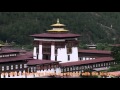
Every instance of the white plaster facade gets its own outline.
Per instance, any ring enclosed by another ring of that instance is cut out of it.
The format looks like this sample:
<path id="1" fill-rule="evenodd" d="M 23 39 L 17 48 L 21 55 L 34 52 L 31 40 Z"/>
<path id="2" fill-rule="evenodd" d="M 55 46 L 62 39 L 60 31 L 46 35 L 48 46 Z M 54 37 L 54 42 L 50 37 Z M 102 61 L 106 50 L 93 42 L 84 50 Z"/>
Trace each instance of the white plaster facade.
<path id="1" fill-rule="evenodd" d="M 78 57 L 78 48 L 76 47 L 72 47 L 72 53 L 71 54 L 67 54 L 67 49 L 65 45 L 65 48 L 59 48 L 58 50 L 57 61 L 62 61 L 60 63 L 70 62 L 74 61 L 78 61 L 79 60 Z M 68 60 L 68 55 L 70 55 L 70 60 Z"/>
<path id="2" fill-rule="evenodd" d="M 34 47 L 33 54 L 33 59 L 37 59 L 37 52 L 36 54 L 37 49 L 38 48 Z"/>
<path id="3" fill-rule="evenodd" d="M 51 60 L 55 61 L 55 46 L 53 45 L 51 45 Z"/>
<path id="4" fill-rule="evenodd" d="M 38 60 L 42 60 L 42 55 L 43 57 L 42 52 L 42 45 L 39 45 L 39 49 Z"/>
<path id="5" fill-rule="evenodd" d="M 55 45 L 51 45 L 51 52 L 50 59 L 54 61 L 55 61 L 55 56 L 57 56 L 56 59 L 57 57 L 57 61 L 61 61 L 61 63 L 67 62 L 78 61 L 79 60 L 78 55 L 78 47 L 72 47 L 72 53 L 70 54 L 67 54 L 67 49 L 65 45 L 65 48 L 58 48 L 57 50 L 57 54 L 55 54 Z M 67 40 L 72 40 L 70 39 L 74 40 L 72 39 L 77 40 L 77 38 L 73 38 L 59 39 L 44 39 L 34 38 L 35 41 L 52 41 L 59 42 Z M 39 52 L 38 56 L 39 54 L 38 59 L 41 60 L 43 59 L 42 49 L 42 45 L 39 45 Z M 33 52 L 34 59 L 37 59 L 37 52 L 35 51 L 37 51 L 35 46 Z M 68 60 L 68 55 L 70 56 L 70 60 Z"/>

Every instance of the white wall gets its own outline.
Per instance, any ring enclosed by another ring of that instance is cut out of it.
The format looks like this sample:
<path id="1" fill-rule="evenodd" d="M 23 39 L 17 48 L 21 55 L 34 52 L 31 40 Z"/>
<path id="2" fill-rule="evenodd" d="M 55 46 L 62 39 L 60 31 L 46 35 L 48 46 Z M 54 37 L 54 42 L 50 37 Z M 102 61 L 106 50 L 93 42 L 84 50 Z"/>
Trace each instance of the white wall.
<path id="1" fill-rule="evenodd" d="M 78 61 L 79 60 L 78 55 L 78 48 L 76 47 L 72 47 L 72 54 L 70 54 L 70 60 L 68 61 L 68 57 L 66 45 L 65 48 L 58 48 L 57 52 L 58 50 L 57 57 L 57 61 L 61 61 L 62 64 L 62 62 L 66 62 Z M 77 38 L 73 38 L 61 39 L 46 39 L 34 38 L 35 41 L 54 41 L 61 42 L 62 41 L 74 39 L 77 40 Z M 55 61 L 55 46 L 53 45 L 51 45 L 51 60 Z M 41 60 L 43 59 L 42 50 L 42 45 L 39 45 L 39 52 L 38 59 Z M 34 57 L 32 58 L 37 59 L 36 47 L 34 47 L 33 54 Z"/>
<path id="2" fill-rule="evenodd" d="M 55 61 L 55 45 L 51 45 L 51 60 Z"/>
<path id="3" fill-rule="evenodd" d="M 35 47 L 34 46 L 33 54 L 33 58 L 36 59 L 37 59 L 37 53 L 36 52 L 37 48 Z"/>
<path id="4" fill-rule="evenodd" d="M 62 63 L 69 62 L 78 61 L 79 60 L 78 55 L 78 48 L 76 47 L 72 47 L 72 53 L 71 54 L 67 54 L 67 49 L 65 45 L 65 48 L 58 49 L 58 61 L 63 61 L 59 63 Z M 70 60 L 68 61 L 68 55 L 70 55 Z"/>
<path id="5" fill-rule="evenodd" d="M 59 75 L 61 72 L 61 68 L 56 68 L 55 70 L 57 75 Z"/>
<path id="6" fill-rule="evenodd" d="M 67 52 L 66 47 L 64 48 L 58 48 L 57 61 L 67 62 L 68 60 Z"/>
<path id="7" fill-rule="evenodd" d="M 86 60 L 90 60 L 90 58 L 88 57 L 86 57 Z"/>
<path id="8" fill-rule="evenodd" d="M 72 54 L 70 54 L 70 61 L 78 61 L 79 60 L 78 55 L 78 48 L 76 47 L 72 47 Z"/>
<path id="9" fill-rule="evenodd" d="M 43 56 L 42 53 L 42 45 L 39 45 L 39 52 L 38 59 L 41 60 L 44 58 L 41 56 Z"/>

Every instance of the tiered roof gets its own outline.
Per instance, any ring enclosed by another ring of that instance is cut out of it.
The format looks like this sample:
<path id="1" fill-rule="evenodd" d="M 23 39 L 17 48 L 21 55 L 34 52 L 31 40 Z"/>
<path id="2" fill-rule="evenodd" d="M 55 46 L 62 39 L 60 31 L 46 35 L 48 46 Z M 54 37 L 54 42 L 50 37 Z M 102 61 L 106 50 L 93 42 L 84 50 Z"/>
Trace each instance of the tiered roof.
<path id="1" fill-rule="evenodd" d="M 0 54 L 5 54 L 16 53 L 20 53 L 18 52 L 20 51 L 16 50 L 4 49 L 3 48 L 0 52 Z"/>
<path id="2" fill-rule="evenodd" d="M 17 55 L 19 56 L 12 57 L 0 58 L 0 63 L 11 62 L 18 61 L 22 61 L 31 60 L 31 58 L 30 58 L 25 55 Z"/>
<path id="3" fill-rule="evenodd" d="M 111 51 L 103 50 L 99 50 L 93 49 L 95 50 L 91 50 L 87 49 L 89 50 L 83 49 L 79 49 L 79 51 L 77 52 L 82 53 L 87 53 L 92 54 L 90 53 L 95 54 L 111 54 Z"/>
<path id="4" fill-rule="evenodd" d="M 80 65 L 90 64 L 95 63 L 105 62 L 109 61 L 113 61 L 114 59 L 111 57 L 100 57 L 102 58 L 97 58 L 92 60 L 78 61 L 73 62 L 61 63 L 60 62 L 61 67 L 71 66 Z"/>
<path id="5" fill-rule="evenodd" d="M 1 48 L 0 53 L 0 55 L 8 55 L 17 54 L 15 56 L 1 57 L 0 59 L 0 63 L 11 62 L 18 61 L 22 61 L 31 60 L 30 55 L 20 55 L 20 50 L 13 50 L 9 48 L 5 48 L 3 47 L 8 47 L 8 45 L 4 45 L 0 44 Z M 9 44 L 9 46 L 10 46 L 10 45 Z"/>
<path id="6" fill-rule="evenodd" d="M 61 61 L 57 61 L 45 60 L 32 60 L 28 61 L 27 65 L 39 65 L 46 64 L 55 63 L 59 63 Z"/>
<path id="7" fill-rule="evenodd" d="M 60 19 L 57 19 L 57 23 L 55 24 L 50 25 L 54 28 L 50 30 L 47 30 L 47 33 L 38 34 L 30 35 L 30 36 L 38 38 L 57 38 L 55 39 L 62 38 L 71 38 L 80 37 L 80 35 L 78 34 L 69 33 L 69 30 L 67 30 L 63 27 L 65 27 L 65 25 L 60 23 L 59 20 Z"/>
<path id="8" fill-rule="evenodd" d="M 81 35 L 77 34 L 67 33 L 61 33 L 63 34 L 59 33 L 60 34 L 56 33 L 58 34 L 50 33 L 44 33 L 40 34 L 37 34 L 31 35 L 32 37 L 41 38 L 57 38 L 55 39 L 60 38 L 70 38 L 79 37 Z"/>
<path id="9" fill-rule="evenodd" d="M 57 19 L 57 23 L 55 24 L 50 25 L 54 28 L 51 30 L 46 30 L 49 32 L 65 32 L 70 31 L 63 28 L 67 25 L 65 25 L 60 23 L 59 20 L 60 19 Z"/>

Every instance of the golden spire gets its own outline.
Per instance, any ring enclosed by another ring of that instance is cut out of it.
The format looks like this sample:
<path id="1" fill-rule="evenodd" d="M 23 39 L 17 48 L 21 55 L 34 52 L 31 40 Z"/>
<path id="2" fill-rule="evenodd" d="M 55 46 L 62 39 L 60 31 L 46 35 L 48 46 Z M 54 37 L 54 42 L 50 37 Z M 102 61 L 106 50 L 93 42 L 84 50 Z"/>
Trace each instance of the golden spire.
<path id="1" fill-rule="evenodd" d="M 53 28 L 52 30 L 46 30 L 49 31 L 58 32 L 69 31 L 67 30 L 66 30 L 62 27 L 66 26 L 64 24 L 60 24 L 59 17 L 57 20 L 57 23 L 55 24 L 50 25 L 54 27 Z"/>
<path id="2" fill-rule="evenodd" d="M 59 18 L 58 17 L 57 22 L 56 24 L 55 24 L 50 25 L 56 27 L 60 26 L 61 27 L 66 26 L 64 24 L 60 24 Z"/>

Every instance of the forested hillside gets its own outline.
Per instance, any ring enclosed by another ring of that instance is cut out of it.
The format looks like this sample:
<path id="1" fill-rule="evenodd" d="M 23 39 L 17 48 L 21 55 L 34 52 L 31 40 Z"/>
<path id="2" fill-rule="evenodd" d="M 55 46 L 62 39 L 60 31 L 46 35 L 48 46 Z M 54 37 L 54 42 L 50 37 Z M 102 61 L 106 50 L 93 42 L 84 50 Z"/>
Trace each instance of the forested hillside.
<path id="1" fill-rule="evenodd" d="M 61 23 L 65 24 L 67 27 L 65 28 L 69 30 L 73 33 L 77 33 L 82 35 L 81 39 L 81 43 L 87 43 L 85 44 L 94 43 L 120 43 L 120 12 L 0 12 L 0 40 L 5 42 L 6 40 L 9 42 L 14 42 L 21 45 L 28 44 L 32 43 L 32 39 L 33 40 L 29 35 L 37 33 L 43 33 L 47 31 L 45 30 L 51 29 L 50 25 L 54 23 L 56 23 L 56 19 L 59 18 Z"/>

